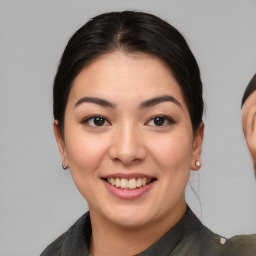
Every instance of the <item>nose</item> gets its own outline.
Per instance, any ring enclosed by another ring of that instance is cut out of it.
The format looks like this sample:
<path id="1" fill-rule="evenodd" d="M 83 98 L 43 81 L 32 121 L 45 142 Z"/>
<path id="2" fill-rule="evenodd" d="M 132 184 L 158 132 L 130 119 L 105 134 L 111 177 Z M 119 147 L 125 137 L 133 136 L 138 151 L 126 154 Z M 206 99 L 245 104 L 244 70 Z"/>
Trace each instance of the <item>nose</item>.
<path id="1" fill-rule="evenodd" d="M 113 161 L 121 161 L 124 165 L 128 165 L 136 161 L 141 161 L 145 159 L 146 157 L 146 148 L 143 142 L 143 137 L 138 128 L 133 125 L 129 124 L 124 124 L 121 126 L 116 128 L 116 129 L 113 135 L 113 138 L 111 146 L 109 149 L 109 154 Z"/>

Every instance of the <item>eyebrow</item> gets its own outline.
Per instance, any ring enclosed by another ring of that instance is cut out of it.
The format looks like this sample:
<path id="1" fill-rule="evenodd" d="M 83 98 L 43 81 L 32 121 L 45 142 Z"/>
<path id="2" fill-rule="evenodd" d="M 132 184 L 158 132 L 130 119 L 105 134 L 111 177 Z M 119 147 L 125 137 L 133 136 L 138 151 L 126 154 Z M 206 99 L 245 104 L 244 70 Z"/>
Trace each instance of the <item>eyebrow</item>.
<path id="1" fill-rule="evenodd" d="M 156 97 L 143 102 L 140 104 L 140 108 L 145 108 L 154 106 L 160 103 L 167 102 L 171 102 L 175 104 L 182 109 L 183 109 L 181 103 L 172 96 L 167 95 L 163 95 L 163 96 Z"/>
<path id="2" fill-rule="evenodd" d="M 164 102 L 171 102 L 175 104 L 181 108 L 182 109 L 183 109 L 181 103 L 172 96 L 167 95 L 163 95 L 163 96 L 156 97 L 145 101 L 140 104 L 140 108 L 146 108 L 151 107 Z M 106 100 L 95 97 L 83 97 L 76 102 L 75 107 L 75 108 L 81 104 L 84 103 L 91 103 L 99 105 L 105 107 L 115 108 L 116 105 Z"/>
<path id="3" fill-rule="evenodd" d="M 98 98 L 94 97 L 84 97 L 80 99 L 76 102 L 75 107 L 76 107 L 83 103 L 91 103 L 99 105 L 105 107 L 109 107 L 114 108 L 115 106 L 115 104 L 110 103 L 110 102 L 103 99 Z"/>

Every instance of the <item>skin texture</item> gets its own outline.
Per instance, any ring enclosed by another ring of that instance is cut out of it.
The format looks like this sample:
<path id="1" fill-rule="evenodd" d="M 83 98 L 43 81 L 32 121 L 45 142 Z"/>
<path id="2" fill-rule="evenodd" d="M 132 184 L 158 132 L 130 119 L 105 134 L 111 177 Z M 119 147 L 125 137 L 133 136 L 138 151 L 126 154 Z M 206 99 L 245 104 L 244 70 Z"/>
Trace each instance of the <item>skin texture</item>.
<path id="1" fill-rule="evenodd" d="M 255 173 L 256 175 L 256 122 L 255 124 L 256 116 L 256 91 L 254 91 L 246 100 L 242 108 L 242 125 L 244 134 L 246 141 L 252 160 L 254 168 Z"/>
<path id="2" fill-rule="evenodd" d="M 64 132 L 64 140 L 60 135 L 57 120 L 54 124 L 54 129 L 62 161 L 69 166 L 75 184 L 80 192 L 87 201 L 89 206 L 93 230 L 90 250 L 95 255 L 133 255 L 146 249 L 178 222 L 185 213 L 186 207 L 184 192 L 191 169 L 196 170 L 200 168 L 195 165 L 196 160 L 200 160 L 204 126 L 202 123 L 194 135 L 188 110 L 180 88 L 170 71 L 164 63 L 155 57 L 141 53 L 133 54 L 117 52 L 102 55 L 85 67 L 78 75 L 75 80 L 70 93 L 65 113 Z M 122 199 L 112 194 L 107 188 L 106 183 L 101 177 L 114 176 L 118 173 L 124 175 L 148 175 L 156 180 L 147 192 L 135 199 Z M 159 96 L 172 96 L 177 102 L 164 101 L 150 106 L 142 106 L 143 102 Z M 109 102 L 113 106 L 103 106 L 94 102 L 83 102 L 75 106 L 82 97 L 96 97 Z M 165 115 L 173 121 L 165 119 L 163 125 L 157 127 L 154 122 L 156 116 Z M 95 126 L 92 117 L 88 122 L 88 117 L 99 116 L 106 118 L 102 126 Z"/>

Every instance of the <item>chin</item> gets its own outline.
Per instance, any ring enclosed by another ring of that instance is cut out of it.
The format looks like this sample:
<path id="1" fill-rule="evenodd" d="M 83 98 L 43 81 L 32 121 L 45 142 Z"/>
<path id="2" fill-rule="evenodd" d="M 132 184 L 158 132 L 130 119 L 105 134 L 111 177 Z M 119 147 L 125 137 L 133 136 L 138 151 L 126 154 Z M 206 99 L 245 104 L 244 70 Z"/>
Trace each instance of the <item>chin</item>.
<path id="1" fill-rule="evenodd" d="M 140 217 L 134 215 L 132 216 L 123 216 L 119 218 L 115 218 L 113 221 L 115 224 L 126 228 L 137 228 L 141 227 L 145 225 L 149 222 L 144 216 Z"/>
<path id="2" fill-rule="evenodd" d="M 110 219 L 110 221 L 116 224 L 117 225 L 129 228 L 129 227 L 132 228 L 140 227 L 148 223 L 152 218 L 153 217 L 147 216 L 147 213 L 153 214 L 152 212 L 147 210 L 143 211 L 142 209 L 135 209 L 137 208 L 131 209 L 126 209 L 128 208 L 119 210 L 120 209 L 111 213 L 107 216 L 106 217 Z"/>

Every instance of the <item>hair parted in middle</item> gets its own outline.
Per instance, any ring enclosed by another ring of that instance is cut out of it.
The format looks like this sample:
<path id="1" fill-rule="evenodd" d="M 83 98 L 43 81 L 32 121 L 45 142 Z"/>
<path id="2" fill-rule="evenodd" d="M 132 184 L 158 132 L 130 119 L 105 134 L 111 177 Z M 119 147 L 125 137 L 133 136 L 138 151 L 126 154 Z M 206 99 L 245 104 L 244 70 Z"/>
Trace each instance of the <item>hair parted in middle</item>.
<path id="1" fill-rule="evenodd" d="M 144 53 L 155 56 L 161 60 L 167 65 L 177 81 L 180 87 L 187 105 L 192 123 L 193 131 L 195 132 L 202 120 L 204 106 L 202 94 L 202 85 L 199 68 L 195 58 L 184 38 L 178 30 L 171 25 L 159 18 L 151 14 L 141 12 L 129 11 L 115 12 L 102 14 L 95 17 L 90 20 L 77 31 L 70 39 L 62 55 L 54 82 L 53 93 L 53 109 L 54 119 L 58 121 L 59 126 L 62 137 L 64 137 L 64 116 L 69 94 L 74 80 L 80 71 L 91 61 L 103 54 L 117 51 L 121 51 L 127 53 Z"/>

